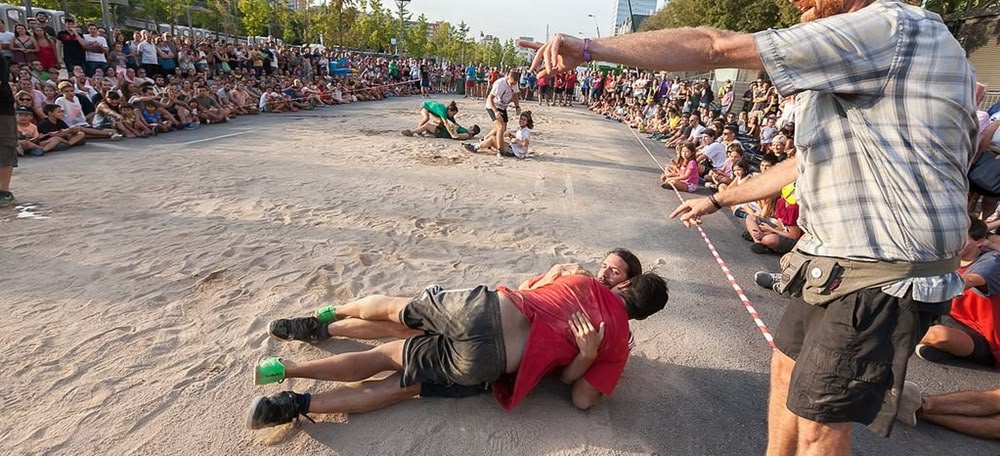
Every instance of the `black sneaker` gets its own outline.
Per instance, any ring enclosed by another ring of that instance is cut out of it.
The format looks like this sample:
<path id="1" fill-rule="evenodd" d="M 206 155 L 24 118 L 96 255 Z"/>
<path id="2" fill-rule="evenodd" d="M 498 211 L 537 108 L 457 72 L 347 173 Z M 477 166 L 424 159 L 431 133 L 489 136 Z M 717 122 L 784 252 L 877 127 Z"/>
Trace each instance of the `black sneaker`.
<path id="1" fill-rule="evenodd" d="M 749 232 L 745 230 L 742 234 L 742 238 L 747 241 L 750 242 L 755 242 L 752 236 Z"/>
<path id="2" fill-rule="evenodd" d="M 328 339 L 329 335 L 323 328 L 324 324 L 319 321 L 316 317 L 302 317 L 304 318 L 282 319 L 271 320 L 268 325 L 268 332 L 270 336 L 282 340 L 291 341 L 295 340 L 313 343 L 322 341 Z"/>
<path id="3" fill-rule="evenodd" d="M 778 283 L 781 277 L 781 273 L 774 273 L 766 271 L 757 271 L 754 276 L 755 281 L 760 287 L 774 290 Z"/>
<path id="4" fill-rule="evenodd" d="M 939 349 L 923 344 L 918 344 L 915 350 L 915 354 L 920 358 L 926 361 L 933 362 L 941 362 L 950 360 L 956 358 L 954 355 Z"/>
<path id="5" fill-rule="evenodd" d="M 255 430 L 290 423 L 298 420 L 299 416 L 303 416 L 312 422 L 316 422 L 306 414 L 310 398 L 308 395 L 298 394 L 291 391 L 285 391 L 268 397 L 260 396 L 254 399 L 249 409 L 246 419 L 246 426 L 250 429 Z M 305 410 L 301 410 L 301 404 L 305 404 Z"/>
<path id="6" fill-rule="evenodd" d="M 757 254 L 764 254 L 774 252 L 770 248 L 762 244 L 758 243 L 751 244 L 751 251 Z"/>
<path id="7" fill-rule="evenodd" d="M 5 191 L 0 191 L 0 207 L 5 207 L 11 205 L 15 200 L 14 196 L 11 192 Z"/>

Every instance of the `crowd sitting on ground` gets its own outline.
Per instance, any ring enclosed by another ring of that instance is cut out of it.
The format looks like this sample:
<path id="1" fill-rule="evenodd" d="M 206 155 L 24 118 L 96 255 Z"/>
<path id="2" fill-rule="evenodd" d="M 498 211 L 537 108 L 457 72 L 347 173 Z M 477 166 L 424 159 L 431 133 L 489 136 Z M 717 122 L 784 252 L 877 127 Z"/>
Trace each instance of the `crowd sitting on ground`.
<path id="1" fill-rule="evenodd" d="M 259 43 L 228 43 L 215 39 L 199 40 L 146 30 L 136 31 L 129 40 L 118 28 L 110 32 L 91 23 L 82 31 L 71 16 L 65 18 L 65 28 L 56 34 L 42 11 L 30 23 L 34 31 L 29 38 L 25 35 L 27 27 L 18 23 L 15 33 L 6 31 L 0 21 L 0 50 L 9 63 L 18 121 L 18 142 L 24 154 L 35 156 L 85 143 L 87 139 L 116 139 L 142 137 L 226 121 L 241 115 L 288 112 L 421 93 L 448 92 L 461 68 L 450 64 L 436 65 L 432 61 L 288 46 L 270 40 Z"/>

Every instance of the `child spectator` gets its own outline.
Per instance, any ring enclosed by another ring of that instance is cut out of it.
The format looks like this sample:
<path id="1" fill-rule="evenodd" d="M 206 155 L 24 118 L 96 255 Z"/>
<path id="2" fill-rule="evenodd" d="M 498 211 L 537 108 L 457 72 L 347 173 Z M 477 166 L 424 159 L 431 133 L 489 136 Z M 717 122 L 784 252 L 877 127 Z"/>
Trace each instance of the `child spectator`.
<path id="1" fill-rule="evenodd" d="M 42 135 L 34 123 L 34 113 L 30 109 L 24 108 L 17 108 L 16 113 L 18 144 L 23 151 L 28 154 L 34 156 L 40 156 L 53 150 L 63 150 L 68 147 L 65 140 L 57 136 Z"/>
<path id="2" fill-rule="evenodd" d="M 64 118 L 65 113 L 63 108 L 56 104 L 48 104 L 43 109 L 46 118 L 39 122 L 37 126 L 38 131 L 43 134 L 64 139 L 69 146 L 83 145 L 86 138 L 86 134 L 80 126 L 71 127 L 65 123 Z"/>
<path id="3" fill-rule="evenodd" d="M 155 131 L 147 125 L 141 117 L 136 114 L 134 106 L 126 103 L 121 106 L 122 119 L 120 122 L 126 127 L 135 133 L 138 137 L 147 137 L 155 135 Z"/>
<path id="4" fill-rule="evenodd" d="M 761 130 L 760 142 L 762 151 L 766 152 L 770 152 L 773 139 L 779 130 L 775 127 L 776 121 L 774 117 L 768 117 L 765 125 Z"/>
<path id="5" fill-rule="evenodd" d="M 760 254 L 767 253 L 777 253 L 781 254 L 790 252 L 804 232 L 798 227 L 797 223 L 799 212 L 795 191 L 795 184 L 794 182 L 782 188 L 780 197 L 776 201 L 774 214 L 775 218 L 754 217 L 745 219 L 747 230 L 755 242 L 751 247 L 752 252 Z"/>
<path id="6" fill-rule="evenodd" d="M 155 132 L 167 132 L 172 131 L 174 126 L 170 120 L 163 118 L 162 114 L 158 111 L 158 106 L 154 101 L 150 100 L 143 103 L 141 112 L 142 122 L 146 124 L 151 131 Z"/>
<path id="7" fill-rule="evenodd" d="M 680 159 L 683 164 L 679 174 L 675 177 L 670 177 L 665 173 L 661 178 L 661 187 L 665 189 L 675 188 L 680 191 L 689 192 L 693 192 L 697 190 L 699 180 L 698 167 L 698 163 L 696 159 L 695 145 L 691 143 L 684 143 L 680 148 L 679 153 Z"/>
<path id="8" fill-rule="evenodd" d="M 113 140 L 119 140 L 124 137 L 112 129 L 108 129 L 92 128 L 88 122 L 84 114 L 82 106 L 78 100 L 72 84 L 68 81 L 64 81 L 59 84 L 59 91 L 64 95 L 56 100 L 56 104 L 61 108 L 65 116 L 65 123 L 70 127 L 77 127 L 89 137 L 96 138 L 109 138 Z"/>

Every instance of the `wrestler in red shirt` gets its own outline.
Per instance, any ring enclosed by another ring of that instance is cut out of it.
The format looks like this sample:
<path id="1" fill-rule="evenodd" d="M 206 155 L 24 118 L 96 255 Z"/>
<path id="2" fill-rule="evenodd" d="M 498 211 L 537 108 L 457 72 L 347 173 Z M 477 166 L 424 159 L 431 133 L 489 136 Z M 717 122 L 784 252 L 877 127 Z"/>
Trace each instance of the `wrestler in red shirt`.
<path id="1" fill-rule="evenodd" d="M 315 317 L 275 320 L 268 324 L 268 333 L 278 339 L 317 342 L 330 337 L 330 322 L 345 318 L 403 326 L 399 334 L 409 331 L 407 339 L 384 343 L 365 352 L 339 354 L 311 362 L 298 362 L 274 357 L 261 360 L 255 370 L 255 384 L 277 383 L 287 378 L 303 378 L 347 382 L 366 381 L 363 388 L 343 387 L 313 395 L 286 391 L 268 397 L 258 396 L 251 404 L 246 421 L 248 428 L 257 429 L 290 422 L 307 413 L 343 413 L 375 410 L 416 396 L 462 397 L 483 392 L 492 384 L 495 398 L 507 411 L 515 407 L 546 374 L 559 372 L 562 382 L 572 385 L 573 405 L 585 410 L 612 393 L 624 369 L 629 354 L 629 319 L 643 319 L 663 308 L 669 296 L 665 280 L 649 272 L 629 279 L 627 289 L 610 288 L 575 265 L 557 265 L 529 290 L 491 289 L 485 286 L 454 290 L 431 286 L 412 298 L 373 296 L 323 309 Z M 387 378 L 373 381 L 369 378 L 386 371 L 396 372 Z M 368 336 L 384 336 L 384 332 L 373 330 Z"/>

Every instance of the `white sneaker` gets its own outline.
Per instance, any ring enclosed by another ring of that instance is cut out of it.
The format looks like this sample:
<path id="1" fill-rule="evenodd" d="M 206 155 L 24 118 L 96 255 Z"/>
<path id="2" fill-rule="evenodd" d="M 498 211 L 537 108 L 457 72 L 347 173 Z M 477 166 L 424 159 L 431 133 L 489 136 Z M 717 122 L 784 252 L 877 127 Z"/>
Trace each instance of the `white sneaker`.
<path id="1" fill-rule="evenodd" d="M 116 133 L 111 136 L 110 135 L 110 140 L 115 141 L 117 141 L 123 139 L 124 137 L 122 134 Z"/>

